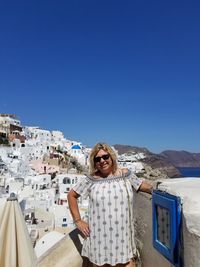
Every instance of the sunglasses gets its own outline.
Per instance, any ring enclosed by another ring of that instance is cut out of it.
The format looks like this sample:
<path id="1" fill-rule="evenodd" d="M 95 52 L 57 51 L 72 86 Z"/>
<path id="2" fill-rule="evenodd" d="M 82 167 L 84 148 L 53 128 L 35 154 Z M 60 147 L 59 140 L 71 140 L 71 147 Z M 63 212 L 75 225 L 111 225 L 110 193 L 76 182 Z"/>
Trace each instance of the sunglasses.
<path id="1" fill-rule="evenodd" d="M 101 159 L 106 160 L 107 160 L 111 157 L 110 156 L 109 154 L 106 154 L 104 155 L 100 157 L 101 156 L 95 157 L 94 158 L 94 162 L 96 163 L 101 161 Z"/>

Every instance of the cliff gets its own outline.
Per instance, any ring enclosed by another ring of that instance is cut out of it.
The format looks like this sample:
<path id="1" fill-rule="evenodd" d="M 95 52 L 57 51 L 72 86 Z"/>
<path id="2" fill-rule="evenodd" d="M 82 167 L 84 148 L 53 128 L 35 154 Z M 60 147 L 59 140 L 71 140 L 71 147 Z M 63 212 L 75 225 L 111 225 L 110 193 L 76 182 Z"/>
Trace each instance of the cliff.
<path id="1" fill-rule="evenodd" d="M 142 148 L 134 146 L 117 144 L 113 146 L 118 152 L 119 155 L 127 153 L 134 153 L 132 154 L 139 153 L 144 153 L 146 157 L 145 158 L 140 160 L 143 164 L 145 169 L 145 172 L 142 177 L 152 180 L 159 178 L 172 178 L 181 177 L 181 173 L 179 171 L 170 161 L 162 155 L 156 154 L 151 153 L 149 150 L 143 147 Z"/>
<path id="2" fill-rule="evenodd" d="M 177 167 L 200 167 L 200 153 L 193 153 L 185 151 L 178 151 L 170 150 L 166 150 L 159 154 L 159 155 L 172 164 Z"/>

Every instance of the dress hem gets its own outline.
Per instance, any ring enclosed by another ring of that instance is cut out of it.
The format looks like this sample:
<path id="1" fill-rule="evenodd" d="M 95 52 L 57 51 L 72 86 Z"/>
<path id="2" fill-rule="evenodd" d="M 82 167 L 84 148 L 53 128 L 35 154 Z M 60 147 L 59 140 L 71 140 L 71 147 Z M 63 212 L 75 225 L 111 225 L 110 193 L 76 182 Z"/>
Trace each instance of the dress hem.
<path id="1" fill-rule="evenodd" d="M 118 264 L 125 264 L 130 262 L 131 260 L 136 259 L 136 255 L 135 254 L 131 256 L 129 256 L 129 260 L 127 262 L 127 258 L 125 261 L 125 259 L 120 261 L 115 262 L 111 262 L 105 261 L 100 263 L 93 261 L 86 255 L 81 254 L 83 255 L 80 256 L 87 258 L 92 264 L 96 264 L 97 265 L 102 266 L 106 264 L 108 264 L 112 266 L 114 266 Z"/>

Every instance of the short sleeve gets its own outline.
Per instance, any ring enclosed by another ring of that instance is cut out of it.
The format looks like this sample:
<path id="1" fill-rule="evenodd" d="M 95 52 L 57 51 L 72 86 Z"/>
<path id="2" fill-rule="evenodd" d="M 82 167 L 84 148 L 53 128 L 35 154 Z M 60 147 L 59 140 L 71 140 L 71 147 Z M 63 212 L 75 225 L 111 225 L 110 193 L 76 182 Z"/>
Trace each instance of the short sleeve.
<path id="1" fill-rule="evenodd" d="M 132 172 L 131 172 L 129 177 L 131 185 L 133 186 L 136 191 L 138 191 L 139 188 L 143 181 L 143 180 L 139 178 Z"/>
<path id="2" fill-rule="evenodd" d="M 86 177 L 81 178 L 81 179 L 72 189 L 77 193 L 83 197 L 87 197 L 90 191 L 90 189 L 92 185 L 92 180 L 91 182 L 89 178 L 85 176 Z"/>

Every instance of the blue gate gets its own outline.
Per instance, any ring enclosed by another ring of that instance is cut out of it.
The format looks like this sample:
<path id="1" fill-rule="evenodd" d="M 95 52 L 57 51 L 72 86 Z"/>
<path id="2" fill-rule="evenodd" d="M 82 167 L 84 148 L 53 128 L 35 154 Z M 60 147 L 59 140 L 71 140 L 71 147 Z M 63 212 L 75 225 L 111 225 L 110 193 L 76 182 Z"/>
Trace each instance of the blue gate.
<path id="1" fill-rule="evenodd" d="M 155 249 L 159 252 L 176 267 L 183 267 L 181 256 L 182 256 L 181 249 L 181 199 L 178 197 L 159 190 L 154 190 L 152 196 L 153 225 L 153 245 Z"/>

